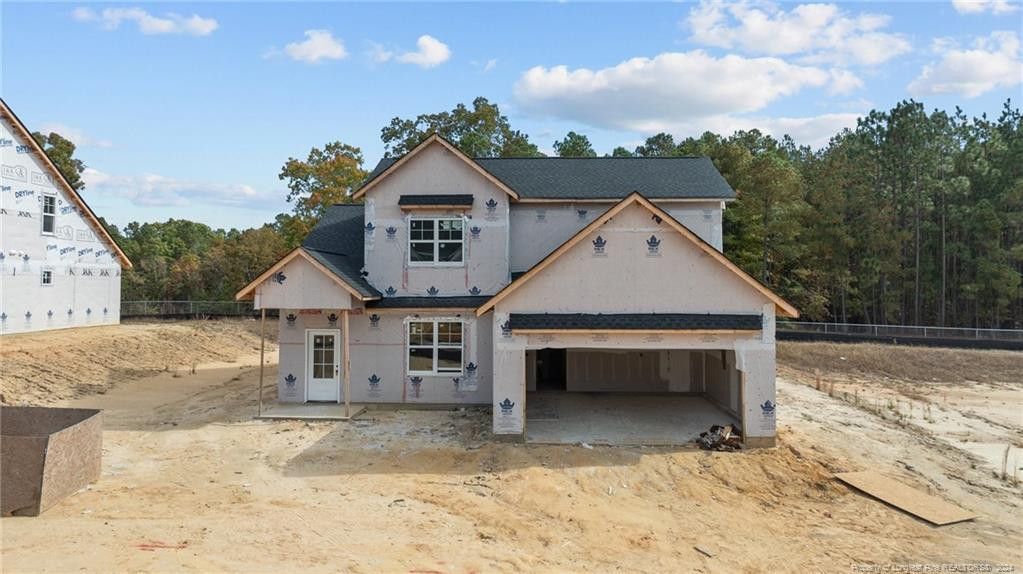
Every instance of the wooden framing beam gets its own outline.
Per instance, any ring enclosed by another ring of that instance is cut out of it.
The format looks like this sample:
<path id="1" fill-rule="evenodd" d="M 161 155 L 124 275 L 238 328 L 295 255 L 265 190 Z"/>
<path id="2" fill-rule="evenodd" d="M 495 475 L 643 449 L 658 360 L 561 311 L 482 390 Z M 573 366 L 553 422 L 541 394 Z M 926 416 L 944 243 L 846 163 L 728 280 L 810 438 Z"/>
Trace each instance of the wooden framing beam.
<path id="1" fill-rule="evenodd" d="M 350 348 L 349 325 L 349 309 L 342 310 L 342 325 L 343 331 L 342 335 L 343 347 L 343 391 L 345 407 L 345 417 L 350 419 L 351 415 L 350 402 Z"/>

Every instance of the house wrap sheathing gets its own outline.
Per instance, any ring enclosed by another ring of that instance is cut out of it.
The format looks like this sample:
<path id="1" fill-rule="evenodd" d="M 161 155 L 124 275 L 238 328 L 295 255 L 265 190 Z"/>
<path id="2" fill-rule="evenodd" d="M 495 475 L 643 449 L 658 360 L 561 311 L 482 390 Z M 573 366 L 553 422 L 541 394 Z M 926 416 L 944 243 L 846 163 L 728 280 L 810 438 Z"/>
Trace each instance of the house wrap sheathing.
<path id="1" fill-rule="evenodd" d="M 707 158 L 470 159 L 442 138 L 433 135 L 404 157 L 383 159 L 355 196 L 365 204 L 332 206 L 304 243 L 237 294 L 253 300 L 258 308 L 280 310 L 280 361 L 277 399 L 283 402 L 348 401 L 360 403 L 492 404 L 494 432 L 516 438 L 527 434 L 525 410 L 532 393 L 553 392 L 657 393 L 698 395 L 742 424 L 748 445 L 771 445 L 775 435 L 775 317 L 799 315 L 793 307 L 738 268 L 721 251 L 721 211 L 735 195 Z"/>

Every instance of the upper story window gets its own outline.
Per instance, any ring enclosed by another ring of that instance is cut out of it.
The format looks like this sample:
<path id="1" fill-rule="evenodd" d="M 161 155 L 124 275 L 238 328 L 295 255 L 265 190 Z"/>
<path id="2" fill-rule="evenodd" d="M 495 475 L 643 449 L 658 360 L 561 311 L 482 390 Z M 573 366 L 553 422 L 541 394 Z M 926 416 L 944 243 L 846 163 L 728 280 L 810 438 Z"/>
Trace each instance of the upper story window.
<path id="1" fill-rule="evenodd" d="M 42 195 L 42 234 L 54 234 L 55 230 L 56 208 L 56 196 L 52 195 Z"/>
<path id="2" fill-rule="evenodd" d="M 419 217 L 410 219 L 409 228 L 409 265 L 430 266 L 461 266 L 463 262 L 463 222 L 461 218 L 424 218 Z"/>

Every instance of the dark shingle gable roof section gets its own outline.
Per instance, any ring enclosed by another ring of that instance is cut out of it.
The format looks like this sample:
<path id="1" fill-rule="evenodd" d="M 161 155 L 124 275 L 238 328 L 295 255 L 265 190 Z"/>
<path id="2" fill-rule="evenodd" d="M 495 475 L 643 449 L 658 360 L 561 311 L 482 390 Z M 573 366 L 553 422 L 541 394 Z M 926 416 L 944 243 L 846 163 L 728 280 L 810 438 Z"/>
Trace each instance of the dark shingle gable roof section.
<path id="1" fill-rule="evenodd" d="M 743 330 L 756 331 L 762 329 L 762 315 L 730 314 L 668 314 L 660 313 L 638 314 L 520 314 L 512 313 L 509 320 L 511 330 L 631 330 L 642 331 L 646 330 L 697 331 L 724 330 Z"/>
<path id="2" fill-rule="evenodd" d="M 435 205 L 452 206 L 472 206 L 474 198 L 472 194 L 437 194 L 435 195 L 401 195 L 398 202 L 399 206 L 431 206 Z"/>
<path id="3" fill-rule="evenodd" d="M 388 309 L 437 308 L 452 308 L 475 309 L 490 299 L 490 296 L 436 296 L 432 297 L 416 296 L 409 297 L 389 297 L 368 303 L 367 307 Z"/>
<path id="4" fill-rule="evenodd" d="M 368 283 L 361 273 L 364 263 L 364 205 L 339 204 L 330 206 L 302 243 L 302 247 L 311 256 L 365 297 L 381 297 L 380 293 Z"/>
<path id="5" fill-rule="evenodd" d="M 475 162 L 518 193 L 521 199 L 584 200 L 620 200 L 637 190 L 649 199 L 735 199 L 735 193 L 708 157 L 594 158 L 555 158 L 476 158 Z M 383 158 L 362 185 L 371 181 L 395 162 L 398 158 Z"/>

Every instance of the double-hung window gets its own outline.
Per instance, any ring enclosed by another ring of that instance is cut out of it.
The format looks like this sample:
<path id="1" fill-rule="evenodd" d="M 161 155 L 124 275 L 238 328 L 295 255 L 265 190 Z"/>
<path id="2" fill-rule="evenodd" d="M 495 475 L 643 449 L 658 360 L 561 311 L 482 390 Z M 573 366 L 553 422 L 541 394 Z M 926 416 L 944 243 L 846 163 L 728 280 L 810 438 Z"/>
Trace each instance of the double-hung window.
<path id="1" fill-rule="evenodd" d="M 55 234 L 56 205 L 56 196 L 45 194 L 42 197 L 42 234 Z"/>
<path id="2" fill-rule="evenodd" d="M 438 320 L 418 320 L 409 322 L 408 333 L 408 374 L 442 374 L 462 372 L 463 337 L 463 325 L 462 321 Z"/>
<path id="3" fill-rule="evenodd" d="M 409 223 L 409 261 L 411 265 L 428 266 L 461 266 L 463 261 L 463 222 L 461 218 L 412 218 Z"/>

